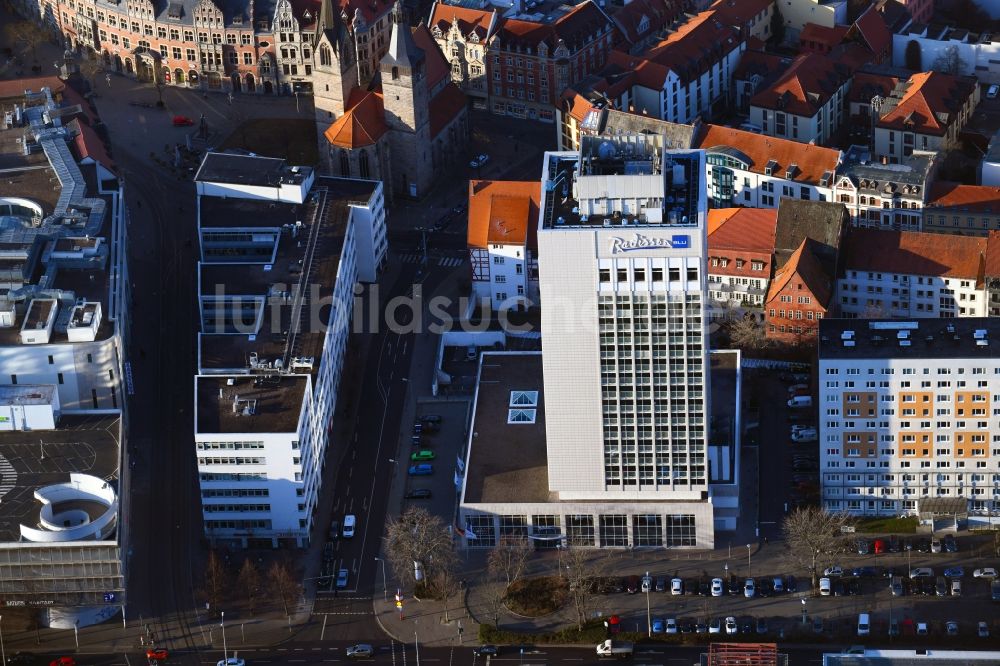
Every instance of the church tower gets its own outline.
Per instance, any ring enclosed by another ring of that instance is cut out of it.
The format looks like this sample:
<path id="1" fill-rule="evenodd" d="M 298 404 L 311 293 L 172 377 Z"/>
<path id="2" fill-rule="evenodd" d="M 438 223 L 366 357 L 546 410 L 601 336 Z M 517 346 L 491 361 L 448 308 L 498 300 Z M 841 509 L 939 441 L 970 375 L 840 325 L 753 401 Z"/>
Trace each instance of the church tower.
<path id="1" fill-rule="evenodd" d="M 313 86 L 315 117 L 321 158 L 328 154 L 328 146 L 324 134 L 325 130 L 345 112 L 345 106 L 352 92 L 358 85 L 358 74 L 354 39 L 346 15 L 337 16 L 334 12 L 332 0 L 322 0 L 316 40 L 313 50 Z"/>
<path id="2" fill-rule="evenodd" d="M 429 189 L 433 176 L 429 113 L 429 92 L 427 88 L 425 52 L 415 44 L 404 13 L 402 0 L 397 0 L 392 13 L 393 24 L 389 49 L 380 62 L 381 81 L 386 124 L 389 129 L 389 142 L 391 159 L 392 189 L 406 196 L 420 197 Z"/>

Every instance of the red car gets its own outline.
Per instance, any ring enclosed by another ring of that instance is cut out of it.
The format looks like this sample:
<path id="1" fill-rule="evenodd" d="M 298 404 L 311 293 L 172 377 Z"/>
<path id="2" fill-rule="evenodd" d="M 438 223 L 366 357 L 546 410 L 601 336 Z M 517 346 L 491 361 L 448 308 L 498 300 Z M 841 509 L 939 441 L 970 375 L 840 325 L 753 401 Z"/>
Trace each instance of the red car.
<path id="1" fill-rule="evenodd" d="M 882 554 L 886 552 L 886 542 L 882 539 L 876 539 L 873 543 L 873 552 L 876 554 Z"/>
<path id="2" fill-rule="evenodd" d="M 68 656 L 64 656 L 56 659 L 50 662 L 50 666 L 77 666 L 74 658 Z"/>
<path id="3" fill-rule="evenodd" d="M 192 126 L 196 123 L 190 118 L 185 116 L 177 115 L 172 118 L 172 123 L 174 127 Z"/>
<path id="4" fill-rule="evenodd" d="M 148 660 L 162 661 L 167 659 L 169 655 L 168 650 L 161 648 L 149 648 L 146 652 L 146 656 Z"/>

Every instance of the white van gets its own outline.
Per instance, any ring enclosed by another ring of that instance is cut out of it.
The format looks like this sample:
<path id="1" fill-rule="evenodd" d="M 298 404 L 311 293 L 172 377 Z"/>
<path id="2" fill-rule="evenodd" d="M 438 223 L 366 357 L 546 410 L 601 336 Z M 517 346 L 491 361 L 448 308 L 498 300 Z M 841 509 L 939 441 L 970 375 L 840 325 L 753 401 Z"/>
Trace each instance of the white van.
<path id="1" fill-rule="evenodd" d="M 870 618 L 868 613 L 861 613 L 858 617 L 858 623 L 857 632 L 858 636 L 867 636 L 870 632 Z"/>
<path id="2" fill-rule="evenodd" d="M 805 408 L 812 407 L 812 396 L 807 396 L 799 395 L 793 397 L 787 401 L 787 406 L 790 408 Z"/>
<path id="3" fill-rule="evenodd" d="M 354 536 L 356 524 L 356 516 L 352 514 L 350 515 L 346 515 L 343 522 L 343 538 L 351 538 Z"/>

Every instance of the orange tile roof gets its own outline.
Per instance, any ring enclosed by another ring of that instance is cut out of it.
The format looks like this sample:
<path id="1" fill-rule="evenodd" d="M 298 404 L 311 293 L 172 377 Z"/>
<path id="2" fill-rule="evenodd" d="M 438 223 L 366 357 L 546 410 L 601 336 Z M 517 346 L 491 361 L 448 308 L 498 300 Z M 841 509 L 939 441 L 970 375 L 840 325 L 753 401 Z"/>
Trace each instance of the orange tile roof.
<path id="1" fill-rule="evenodd" d="M 816 53 L 798 55 L 784 74 L 775 83 L 754 95 L 749 102 L 753 106 L 784 111 L 791 114 L 808 117 L 814 116 L 818 111 L 848 79 L 846 69 L 827 56 Z"/>
<path id="2" fill-rule="evenodd" d="M 468 246 L 486 249 L 491 243 L 510 244 L 525 244 L 529 247 L 535 247 L 539 206 L 541 198 L 541 185 L 539 181 L 498 181 L 472 180 L 469 185 L 468 228 L 467 236 Z"/>
<path id="3" fill-rule="evenodd" d="M 624 71 L 632 71 L 631 83 L 639 85 L 657 91 L 662 90 L 665 81 L 671 68 L 639 56 L 634 56 L 618 50 L 611 50 L 608 59 L 608 65 L 616 65 Z"/>
<path id="4" fill-rule="evenodd" d="M 716 249 L 738 250 L 770 254 L 774 251 L 778 209 L 737 208 L 725 208 L 723 209 L 709 209 L 708 214 L 708 228 L 707 233 L 709 250 Z"/>
<path id="5" fill-rule="evenodd" d="M 832 292 L 830 276 L 825 273 L 820 262 L 812 251 L 812 247 L 815 241 L 806 237 L 782 267 L 777 270 L 770 284 L 766 301 L 768 303 L 777 298 L 796 275 L 801 280 L 804 286 L 821 306 L 826 307 Z"/>
<path id="6" fill-rule="evenodd" d="M 56 76 L 44 76 L 40 77 L 23 78 L 5 81 L 0 81 L 0 99 L 18 98 L 22 96 L 26 90 L 38 91 L 44 87 L 49 87 L 54 95 L 62 92 L 66 87 L 64 82 Z"/>
<path id="7" fill-rule="evenodd" d="M 737 28 L 717 20 L 717 10 L 709 10 L 695 15 L 662 40 L 650 48 L 646 54 L 646 58 L 671 69 L 685 82 L 697 77 L 706 71 L 725 53 L 729 52 L 745 39 Z"/>
<path id="8" fill-rule="evenodd" d="M 110 171 L 116 171 L 115 163 L 108 154 L 104 144 L 93 129 L 88 125 L 77 120 L 73 120 L 68 125 L 79 132 L 74 138 L 73 145 L 80 161 L 89 158 L 101 164 Z"/>
<path id="9" fill-rule="evenodd" d="M 835 171 L 841 159 L 839 150 L 754 133 L 719 125 L 705 124 L 701 133 L 694 147 L 708 150 L 717 147 L 730 147 L 738 150 L 751 160 L 750 171 L 763 175 L 768 161 L 773 160 L 777 163 L 778 172 L 782 175 L 793 162 L 798 167 L 791 180 L 817 185 L 826 171 Z"/>
<path id="10" fill-rule="evenodd" d="M 877 124 L 877 128 L 904 129 L 923 134 L 944 135 L 949 125 L 956 120 L 958 113 L 977 85 L 974 79 L 954 76 L 937 72 L 922 72 L 911 75 L 909 85 L 897 105 L 880 118 Z"/>
<path id="11" fill-rule="evenodd" d="M 437 136 L 467 105 L 467 97 L 455 83 L 450 82 L 430 101 L 429 108 L 430 134 L 432 138 Z"/>
<path id="12" fill-rule="evenodd" d="M 586 0 L 575 7 L 552 23 L 543 23 L 518 19 L 506 19 L 494 33 L 502 45 L 514 44 L 524 47 L 536 48 L 543 42 L 548 46 L 550 55 L 560 39 L 564 41 L 567 48 L 573 53 L 589 45 L 591 37 L 610 25 L 608 18 L 591 0 Z"/>
<path id="13" fill-rule="evenodd" d="M 774 0 L 717 0 L 707 9 L 717 11 L 717 15 L 720 21 L 734 25 L 744 26 L 757 16 L 775 4 Z"/>
<path id="14" fill-rule="evenodd" d="M 445 34 L 449 31 L 453 21 L 457 22 L 461 35 L 466 36 L 475 33 L 481 41 L 485 41 L 495 13 L 494 9 L 489 11 L 469 8 L 437 2 L 435 5 L 428 25 L 437 27 Z"/>
<path id="15" fill-rule="evenodd" d="M 574 92 L 567 95 L 567 101 L 572 102 L 569 106 L 568 114 L 581 123 L 593 107 L 591 101 L 582 95 Z"/>
<path id="16" fill-rule="evenodd" d="M 799 43 L 812 42 L 827 46 L 831 49 L 838 44 L 842 42 L 850 29 L 846 26 L 839 25 L 832 27 L 823 26 L 813 23 L 806 23 L 799 36 Z"/>
<path id="17" fill-rule="evenodd" d="M 846 235 L 841 247 L 841 253 L 844 258 L 844 267 L 851 270 L 973 279 L 981 282 L 987 246 L 987 238 L 951 234 L 852 228 Z"/>
<path id="18" fill-rule="evenodd" d="M 930 188 L 926 208 L 937 207 L 952 207 L 973 212 L 1000 214 L 1000 187 L 973 185 L 967 185 L 959 183 L 946 181 L 935 181 Z"/>
<path id="19" fill-rule="evenodd" d="M 373 145 L 389 130 L 384 119 L 383 97 L 380 93 L 355 90 L 348 102 L 350 108 L 325 130 L 324 135 L 331 144 L 346 149 L 353 149 Z"/>

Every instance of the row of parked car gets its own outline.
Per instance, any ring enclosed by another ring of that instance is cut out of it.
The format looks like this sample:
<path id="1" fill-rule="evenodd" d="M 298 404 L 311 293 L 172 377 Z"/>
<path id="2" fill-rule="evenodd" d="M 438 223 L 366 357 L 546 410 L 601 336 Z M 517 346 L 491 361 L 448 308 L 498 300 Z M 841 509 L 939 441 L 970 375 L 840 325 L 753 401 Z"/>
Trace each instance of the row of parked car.
<path id="1" fill-rule="evenodd" d="M 854 544 L 856 553 L 860 555 L 904 552 L 908 550 L 923 553 L 955 553 L 959 551 L 959 540 L 953 535 L 947 534 L 943 537 L 920 537 L 902 538 L 895 535 L 871 539 L 865 538 L 857 538 Z"/>
<path id="2" fill-rule="evenodd" d="M 700 621 L 691 619 L 657 618 L 652 619 L 650 629 L 653 634 L 676 634 L 680 633 L 717 634 L 724 633 L 728 635 L 743 634 L 755 634 L 762 635 L 770 633 L 770 626 L 767 618 L 743 618 L 738 620 L 734 615 L 723 618 L 717 616 L 706 621 Z"/>
<path id="3" fill-rule="evenodd" d="M 742 595 L 749 598 L 797 592 L 797 582 L 794 576 L 776 576 L 756 579 L 752 578 L 742 579 L 731 577 L 727 580 L 720 578 L 685 578 L 647 575 L 626 577 L 620 584 L 613 577 L 599 580 L 597 587 L 600 592 L 624 591 L 628 593 L 669 592 L 672 596 L 693 595 L 720 597 L 727 595 Z"/>
<path id="4" fill-rule="evenodd" d="M 431 443 L 426 436 L 436 433 L 440 430 L 442 419 L 439 415 L 425 415 L 419 417 L 414 423 L 411 438 L 411 444 L 416 449 L 410 456 L 410 462 L 414 463 L 408 469 L 408 475 L 413 476 L 428 476 L 433 474 L 434 468 L 431 462 L 436 459 L 436 454 L 430 447 Z M 416 489 L 407 494 L 408 499 L 427 499 L 431 497 L 430 489 Z"/>

